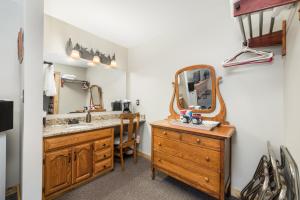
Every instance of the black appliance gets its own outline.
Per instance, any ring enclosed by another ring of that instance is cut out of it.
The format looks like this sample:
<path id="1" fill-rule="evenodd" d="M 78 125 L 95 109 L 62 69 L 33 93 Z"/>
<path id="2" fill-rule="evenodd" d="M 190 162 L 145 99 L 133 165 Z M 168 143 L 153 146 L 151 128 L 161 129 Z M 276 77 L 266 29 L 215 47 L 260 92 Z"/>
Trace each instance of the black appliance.
<path id="1" fill-rule="evenodd" d="M 129 101 L 124 101 L 123 104 L 123 112 L 126 113 L 131 113 L 131 102 Z"/>
<path id="2" fill-rule="evenodd" d="M 0 100 L 0 132 L 8 130 L 13 129 L 13 101 Z"/>
<path id="3" fill-rule="evenodd" d="M 112 109 L 112 111 L 122 111 L 122 101 L 121 100 L 119 101 L 115 101 L 111 103 Z"/>

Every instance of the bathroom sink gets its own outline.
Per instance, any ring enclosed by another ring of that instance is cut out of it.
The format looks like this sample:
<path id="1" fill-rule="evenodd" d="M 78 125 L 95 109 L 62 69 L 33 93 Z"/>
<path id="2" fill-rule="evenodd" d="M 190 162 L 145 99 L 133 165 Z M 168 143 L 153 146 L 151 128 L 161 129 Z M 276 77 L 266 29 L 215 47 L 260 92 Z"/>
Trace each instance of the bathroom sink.
<path id="1" fill-rule="evenodd" d="M 81 129 L 90 127 L 92 124 L 73 124 L 71 125 L 70 125 L 66 128 L 69 129 Z"/>

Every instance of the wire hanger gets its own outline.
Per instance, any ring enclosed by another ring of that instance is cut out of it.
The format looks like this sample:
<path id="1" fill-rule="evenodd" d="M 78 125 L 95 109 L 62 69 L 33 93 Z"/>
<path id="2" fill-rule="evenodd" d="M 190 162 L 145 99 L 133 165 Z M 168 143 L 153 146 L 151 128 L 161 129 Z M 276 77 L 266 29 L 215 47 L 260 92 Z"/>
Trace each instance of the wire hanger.
<path id="1" fill-rule="evenodd" d="M 223 67 L 229 67 L 241 65 L 259 63 L 272 62 L 274 54 L 272 51 L 261 51 L 253 49 L 252 49 L 247 46 L 232 57 L 224 61 L 222 64 Z M 256 55 L 256 56 L 242 60 L 237 60 L 237 58 L 243 54 L 248 54 L 246 53 L 251 53 Z"/>

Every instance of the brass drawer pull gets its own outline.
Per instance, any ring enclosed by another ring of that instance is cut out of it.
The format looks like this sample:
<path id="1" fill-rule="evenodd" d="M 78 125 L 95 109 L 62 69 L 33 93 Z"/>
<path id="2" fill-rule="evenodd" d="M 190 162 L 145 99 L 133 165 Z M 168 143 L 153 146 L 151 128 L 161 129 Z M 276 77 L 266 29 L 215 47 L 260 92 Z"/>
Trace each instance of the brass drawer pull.
<path id="1" fill-rule="evenodd" d="M 204 180 L 208 183 L 209 182 L 209 178 L 207 177 L 205 177 Z"/>
<path id="2" fill-rule="evenodd" d="M 207 156 L 205 160 L 208 162 L 210 161 L 210 158 Z"/>
<path id="3" fill-rule="evenodd" d="M 195 141 L 199 144 L 201 142 L 199 138 Z"/>
<path id="4" fill-rule="evenodd" d="M 161 159 L 158 159 L 158 162 L 161 162 Z"/>
<path id="5" fill-rule="evenodd" d="M 103 168 L 106 168 L 106 165 L 104 165 Z"/>
<path id="6" fill-rule="evenodd" d="M 157 145 L 162 146 L 162 144 L 160 143 Z"/>
<path id="7" fill-rule="evenodd" d="M 106 155 L 104 153 L 103 157 L 106 158 Z"/>
<path id="8" fill-rule="evenodd" d="M 107 145 L 104 143 L 103 146 L 104 147 Z"/>
<path id="9" fill-rule="evenodd" d="M 167 135 L 167 132 L 165 131 L 162 132 L 164 133 L 162 134 Z"/>

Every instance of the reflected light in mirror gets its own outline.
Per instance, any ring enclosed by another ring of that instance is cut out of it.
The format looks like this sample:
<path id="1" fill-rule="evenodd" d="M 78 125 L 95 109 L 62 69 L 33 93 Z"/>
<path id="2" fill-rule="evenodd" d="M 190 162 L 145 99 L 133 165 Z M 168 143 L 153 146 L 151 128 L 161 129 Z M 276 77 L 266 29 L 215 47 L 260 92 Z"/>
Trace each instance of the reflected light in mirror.
<path id="1" fill-rule="evenodd" d="M 91 61 L 95 64 L 99 64 L 100 63 L 100 59 L 98 55 L 97 57 L 96 54 L 93 58 L 93 61 Z"/>
<path id="2" fill-rule="evenodd" d="M 72 50 L 71 55 L 72 58 L 76 59 L 80 59 L 80 52 L 77 50 Z"/>
<path id="3" fill-rule="evenodd" d="M 88 62 L 88 64 L 87 65 L 92 67 L 96 65 L 92 62 Z"/>

